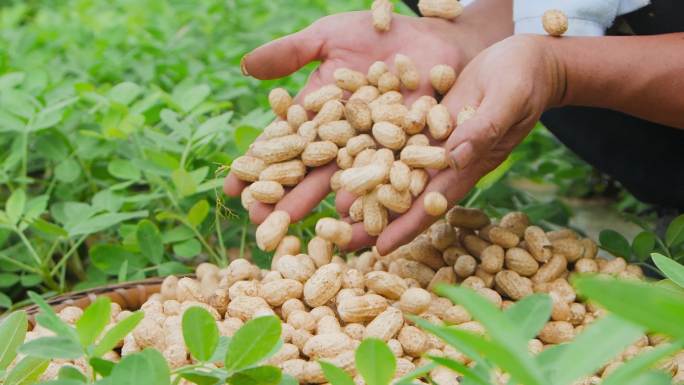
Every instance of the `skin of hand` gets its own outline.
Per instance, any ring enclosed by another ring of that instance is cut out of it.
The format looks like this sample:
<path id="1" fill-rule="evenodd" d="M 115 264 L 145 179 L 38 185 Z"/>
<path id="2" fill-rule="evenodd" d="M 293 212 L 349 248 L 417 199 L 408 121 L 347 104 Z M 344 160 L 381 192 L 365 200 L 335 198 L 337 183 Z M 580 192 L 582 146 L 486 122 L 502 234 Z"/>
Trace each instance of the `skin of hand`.
<path id="1" fill-rule="evenodd" d="M 410 103 L 422 95 L 433 94 L 429 79 L 429 70 L 436 64 L 448 64 L 460 72 L 471 59 L 486 46 L 512 33 L 512 26 L 505 23 L 488 36 L 483 31 L 481 20 L 475 17 L 469 18 L 467 9 L 457 22 L 450 22 L 440 19 L 411 17 L 394 14 L 390 31 L 378 32 L 373 29 L 370 12 L 353 12 L 324 17 L 305 29 L 262 46 L 243 57 L 243 71 L 257 79 L 273 79 L 289 75 L 312 61 L 321 61 L 320 65 L 311 75 L 305 87 L 294 100 L 300 101 L 304 95 L 325 85 L 334 83 L 333 72 L 339 68 L 350 68 L 364 73 L 374 61 L 384 61 L 392 69 L 395 54 L 401 53 L 413 59 L 421 76 L 419 89 L 404 94 L 405 103 Z M 293 221 L 302 220 L 330 191 L 329 180 L 338 167 L 334 162 L 329 165 L 313 169 L 302 182 L 288 192 L 275 206 L 256 202 L 249 209 L 251 222 L 260 223 L 275 209 L 288 211 Z M 230 196 L 238 196 L 247 184 L 229 173 L 224 183 L 224 192 Z M 367 236 L 362 228 L 356 225 L 354 230 L 355 236 L 348 248 L 352 249 L 372 243 L 373 239 Z M 338 209 L 341 213 L 346 213 L 354 198 L 351 194 L 339 191 L 336 197 Z M 482 6 L 487 5 L 488 0 L 482 0 Z M 503 18 L 510 17 L 503 12 Z"/>

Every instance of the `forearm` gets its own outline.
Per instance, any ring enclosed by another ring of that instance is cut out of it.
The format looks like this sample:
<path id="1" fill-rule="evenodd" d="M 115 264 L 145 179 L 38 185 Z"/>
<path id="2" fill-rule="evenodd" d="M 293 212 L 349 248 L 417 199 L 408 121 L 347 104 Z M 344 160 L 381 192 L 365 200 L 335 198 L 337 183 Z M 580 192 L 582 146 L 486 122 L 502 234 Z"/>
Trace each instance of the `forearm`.
<path id="1" fill-rule="evenodd" d="M 463 14 L 457 19 L 457 23 L 462 23 L 467 24 L 478 33 L 473 34 L 473 39 L 479 39 L 485 48 L 512 35 L 514 30 L 513 21 L 513 0 L 475 0 L 464 8 Z"/>
<path id="2" fill-rule="evenodd" d="M 563 74 L 565 87 L 557 104 L 564 105 L 576 105 L 606 108 L 619 111 L 651 121 L 684 129 L 684 33 L 648 36 L 577 38 L 566 38 L 556 39 L 544 37 L 552 49 L 559 65 L 559 72 Z"/>

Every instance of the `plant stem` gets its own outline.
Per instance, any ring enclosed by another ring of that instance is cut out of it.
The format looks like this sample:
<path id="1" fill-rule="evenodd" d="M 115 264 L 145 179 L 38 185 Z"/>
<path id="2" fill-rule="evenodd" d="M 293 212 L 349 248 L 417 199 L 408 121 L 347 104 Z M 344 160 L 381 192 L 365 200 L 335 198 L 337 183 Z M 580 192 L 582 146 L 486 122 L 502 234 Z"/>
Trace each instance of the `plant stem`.
<path id="1" fill-rule="evenodd" d="M 63 264 L 66 262 L 77 249 L 84 240 L 86 239 L 87 235 L 83 235 L 77 242 L 73 244 L 71 248 L 62 257 L 59 261 L 53 268 L 50 273 L 50 275 L 55 275 Z"/>
<path id="2" fill-rule="evenodd" d="M 31 272 L 37 274 L 42 274 L 40 270 L 34 267 L 15 260 L 8 257 L 0 254 L 0 260 L 4 260 L 26 271 Z"/>
<path id="3" fill-rule="evenodd" d="M 220 254 L 222 261 L 222 267 L 225 267 L 227 264 L 227 259 L 224 242 L 220 224 L 220 219 L 219 210 L 215 209 L 215 225 Z"/>
<path id="4" fill-rule="evenodd" d="M 29 251 L 29 252 L 34 259 L 36 261 L 38 266 L 42 267 L 44 263 L 44 262 L 40 257 L 29 241 L 24 234 L 22 230 L 21 230 L 15 226 L 13 229 L 18 235 L 20 238 L 22 242 Z"/>
<path id="5" fill-rule="evenodd" d="M 660 247 L 661 247 L 668 258 L 672 259 L 672 256 L 668 247 L 667 247 L 659 236 L 656 236 L 656 241 Z"/>
<path id="6" fill-rule="evenodd" d="M 239 253 L 239 257 L 242 258 L 244 257 L 244 252 L 246 244 L 247 224 L 247 220 L 246 218 L 243 222 L 242 230 L 241 235 L 240 248 Z"/>
<path id="7" fill-rule="evenodd" d="M 474 188 L 474 192 L 473 194 L 464 205 L 464 207 L 468 208 L 472 206 L 480 195 L 481 195 L 482 191 L 482 189 L 478 188 Z"/>

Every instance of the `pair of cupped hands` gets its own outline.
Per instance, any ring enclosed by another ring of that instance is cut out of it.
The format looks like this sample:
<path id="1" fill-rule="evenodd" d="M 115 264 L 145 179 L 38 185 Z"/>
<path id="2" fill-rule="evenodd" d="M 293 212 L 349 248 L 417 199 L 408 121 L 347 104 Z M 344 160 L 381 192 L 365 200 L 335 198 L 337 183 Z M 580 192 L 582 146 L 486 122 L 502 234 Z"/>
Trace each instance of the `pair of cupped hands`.
<path id="1" fill-rule="evenodd" d="M 455 118 L 464 106 L 475 106 L 475 116 L 457 127 L 443 144 L 454 167 L 431 173 L 431 179 L 424 192 L 439 191 L 453 205 L 466 195 L 479 179 L 499 165 L 534 126 L 545 109 L 559 102 L 562 91 L 562 71 L 550 50 L 545 47 L 542 36 L 513 36 L 487 47 L 478 37 L 477 30 L 461 28 L 458 20 L 453 22 L 437 19 L 394 15 L 390 31 L 381 33 L 373 30 L 370 12 L 353 12 L 324 17 L 301 31 L 266 44 L 247 54 L 243 60 L 243 71 L 258 79 L 272 79 L 287 76 L 313 61 L 320 61 L 320 65 L 311 75 L 306 85 L 295 99 L 299 101 L 307 94 L 327 84 L 334 84 L 333 72 L 339 68 L 348 68 L 365 73 L 374 61 L 385 61 L 391 68 L 396 54 L 401 53 L 412 59 L 420 73 L 420 85 L 417 90 L 404 93 L 404 103 L 408 105 L 423 95 L 435 95 L 429 80 L 429 71 L 435 65 L 448 64 L 456 70 L 457 82 L 441 101 Z M 311 171 L 302 182 L 292 189 L 274 206 L 256 202 L 249 207 L 250 219 L 259 225 L 273 210 L 283 210 L 289 213 L 293 222 L 304 218 L 330 191 L 330 178 L 338 168 L 333 162 Z M 424 211 L 422 196 L 415 199 L 409 211 L 395 218 L 378 237 L 371 237 L 364 231 L 362 223 L 353 224 L 353 238 L 346 248 L 351 250 L 373 245 L 383 255 L 410 241 L 437 219 Z M 344 190 L 336 193 L 336 208 L 342 218 L 347 218 L 350 207 L 356 197 Z M 225 194 L 238 197 L 247 184 L 229 173 L 224 184 Z"/>

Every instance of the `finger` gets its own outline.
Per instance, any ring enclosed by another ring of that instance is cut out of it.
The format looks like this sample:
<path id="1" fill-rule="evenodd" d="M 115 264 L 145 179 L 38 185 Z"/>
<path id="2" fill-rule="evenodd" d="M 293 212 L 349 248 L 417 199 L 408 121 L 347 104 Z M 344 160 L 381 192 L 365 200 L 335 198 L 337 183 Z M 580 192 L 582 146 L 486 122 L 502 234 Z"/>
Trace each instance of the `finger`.
<path id="1" fill-rule="evenodd" d="M 330 177 L 338 170 L 337 166 L 334 162 L 324 166 L 311 170 L 304 180 L 295 187 L 278 202 L 275 207 L 276 210 L 284 210 L 290 214 L 291 222 L 295 222 L 301 220 L 325 198 L 330 191 Z"/>
<path id="2" fill-rule="evenodd" d="M 336 208 L 339 214 L 344 216 L 348 215 L 351 206 L 358 197 L 351 193 L 344 190 L 338 190 L 335 195 L 335 202 Z"/>
<path id="3" fill-rule="evenodd" d="M 305 29 L 296 33 L 281 38 L 261 46 L 244 56 L 241 63 L 241 67 L 244 73 L 259 79 L 272 79 L 284 77 L 298 70 L 305 65 L 313 61 L 324 59 L 323 54 L 324 38 L 317 25 L 313 24 Z"/>
<path id="4" fill-rule="evenodd" d="M 225 177 L 223 186 L 223 190 L 225 194 L 232 197 L 236 197 L 241 195 L 242 190 L 249 184 L 239 179 L 231 172 Z"/>
<path id="5" fill-rule="evenodd" d="M 348 251 L 352 251 L 372 246 L 376 243 L 377 237 L 371 236 L 367 234 L 363 226 L 363 223 L 356 223 L 352 225 L 352 240 L 341 250 Z"/>
<path id="6" fill-rule="evenodd" d="M 249 207 L 249 213 L 250 221 L 256 224 L 260 224 L 272 213 L 274 209 L 274 205 L 262 203 L 263 202 L 254 201 L 256 202 L 251 203 Z"/>

